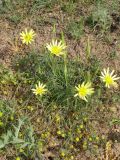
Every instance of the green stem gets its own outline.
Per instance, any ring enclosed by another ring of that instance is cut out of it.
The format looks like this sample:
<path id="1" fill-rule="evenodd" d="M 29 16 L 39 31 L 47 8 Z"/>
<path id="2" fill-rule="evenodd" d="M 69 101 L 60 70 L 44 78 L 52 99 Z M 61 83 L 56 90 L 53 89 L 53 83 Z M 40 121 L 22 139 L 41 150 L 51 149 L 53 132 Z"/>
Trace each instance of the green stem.
<path id="1" fill-rule="evenodd" d="M 67 69 L 67 57 L 65 53 L 64 58 L 64 73 L 66 85 L 66 88 L 68 86 L 68 82 Z"/>
<path id="2" fill-rule="evenodd" d="M 55 77 L 55 72 L 56 64 L 55 59 L 51 53 L 50 55 L 51 67 L 52 71 Z"/>
<path id="3" fill-rule="evenodd" d="M 78 100 L 76 96 L 75 98 L 75 110 L 77 110 L 77 104 Z"/>
<path id="4" fill-rule="evenodd" d="M 42 96 L 36 96 L 38 101 L 39 101 L 42 107 L 45 105 L 43 105 Z"/>

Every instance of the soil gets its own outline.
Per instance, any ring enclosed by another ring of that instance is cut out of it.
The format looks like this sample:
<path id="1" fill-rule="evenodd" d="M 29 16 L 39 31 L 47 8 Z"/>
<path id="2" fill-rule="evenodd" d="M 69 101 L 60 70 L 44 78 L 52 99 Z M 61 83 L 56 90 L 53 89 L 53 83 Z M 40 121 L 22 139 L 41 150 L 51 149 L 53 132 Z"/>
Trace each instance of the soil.
<path id="1" fill-rule="evenodd" d="M 17 55 L 21 55 L 20 56 L 25 54 L 25 50 L 29 49 L 27 48 L 22 47 L 19 37 L 19 33 L 27 27 L 29 28 L 33 28 L 35 31 L 37 35 L 36 36 L 35 42 L 30 46 L 29 50 L 33 49 L 37 52 L 41 53 L 46 43 L 50 42 L 52 38 L 53 34 L 52 35 L 53 29 L 53 25 L 52 21 L 56 20 L 56 27 L 57 31 L 56 36 L 59 37 L 61 36 L 61 31 L 65 31 L 68 32 L 63 28 L 66 27 L 65 21 L 69 21 L 70 17 L 69 16 L 67 17 L 63 11 L 61 11 L 59 6 L 55 6 L 53 12 L 48 13 L 46 12 L 41 11 L 37 13 L 38 19 L 42 14 L 45 23 L 38 25 L 35 24 L 39 22 L 34 19 L 35 15 L 29 16 L 22 20 L 19 24 L 15 25 L 14 23 L 9 21 L 10 20 L 6 18 L 6 15 L 1 17 L 0 24 L 0 63 L 1 63 L 8 67 L 11 66 L 11 62 L 13 58 Z M 92 31 L 91 30 L 88 26 L 85 26 L 84 30 L 84 34 L 82 36 L 79 40 L 75 40 L 75 39 L 69 37 L 69 35 L 65 34 L 65 37 L 66 43 L 68 47 L 68 54 L 71 58 L 72 57 L 76 56 L 78 53 L 83 61 L 85 60 L 85 52 L 86 42 L 89 36 L 91 46 L 92 48 L 91 55 L 93 55 L 97 57 L 101 62 L 103 67 L 107 67 L 114 68 L 119 74 L 120 72 L 120 18 L 117 14 L 112 14 L 113 19 L 113 23 L 112 23 L 110 32 L 105 35 L 102 36 Z M 101 124 L 97 124 L 101 132 L 108 134 L 108 138 L 113 141 L 114 141 L 114 148 L 116 153 L 117 151 L 117 156 L 120 152 L 120 127 L 113 126 L 112 130 L 106 129 L 105 126 L 99 125 Z M 113 110 L 113 114 L 116 114 L 118 118 L 119 116 L 120 118 L 120 107 L 118 104 L 117 106 L 113 106 L 114 112 Z M 81 11 L 79 9 L 79 12 L 87 16 L 88 12 L 86 8 Z M 85 157 L 85 155 L 81 155 L 80 159 L 87 160 L 89 160 L 89 157 Z M 0 160 L 6 160 L 6 158 L 4 157 L 0 157 Z M 119 156 L 118 159 L 119 160 Z"/>

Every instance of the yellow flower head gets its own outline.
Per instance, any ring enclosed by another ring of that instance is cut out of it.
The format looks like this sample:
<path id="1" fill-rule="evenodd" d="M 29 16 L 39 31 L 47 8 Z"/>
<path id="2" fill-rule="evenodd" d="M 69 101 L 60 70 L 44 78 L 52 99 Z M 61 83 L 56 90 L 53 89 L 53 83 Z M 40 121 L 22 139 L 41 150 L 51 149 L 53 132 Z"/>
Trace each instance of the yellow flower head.
<path id="1" fill-rule="evenodd" d="M 80 139 L 78 138 L 80 137 L 76 137 L 75 140 L 77 142 L 79 142 Z"/>
<path id="2" fill-rule="evenodd" d="M 44 95 L 47 91 L 47 89 L 45 87 L 47 86 L 39 82 L 38 85 L 36 83 L 36 87 L 37 88 L 33 89 L 32 90 L 35 95 L 40 95 L 40 96 Z"/>
<path id="3" fill-rule="evenodd" d="M 17 157 L 16 160 L 21 160 L 20 157 Z"/>
<path id="4" fill-rule="evenodd" d="M 53 54 L 57 56 L 61 56 L 61 55 L 65 54 L 64 50 L 66 47 L 66 46 L 62 41 L 58 42 L 57 40 L 52 40 L 52 42 L 51 43 L 46 45 L 47 49 Z"/>
<path id="5" fill-rule="evenodd" d="M 110 86 L 117 87 L 117 83 L 115 81 L 119 79 L 120 77 L 117 77 L 117 75 L 113 75 L 114 73 L 114 69 L 110 74 L 109 68 L 105 69 L 104 69 L 102 73 L 101 71 L 101 76 L 100 77 L 105 84 L 106 87 L 110 88 Z"/>
<path id="6" fill-rule="evenodd" d="M 3 116 L 3 112 L 0 111 L 0 117 L 2 117 Z"/>
<path id="7" fill-rule="evenodd" d="M 78 93 L 74 95 L 75 97 L 78 96 L 82 99 L 86 101 L 87 103 L 87 96 L 88 96 L 94 93 L 94 88 L 91 88 L 91 83 L 89 82 L 86 83 L 86 85 L 84 81 L 80 86 L 80 84 L 76 87 L 75 87 Z"/>
<path id="8" fill-rule="evenodd" d="M 28 45 L 29 43 L 30 45 L 33 40 L 34 42 L 34 39 L 33 39 L 36 34 L 35 33 L 32 28 L 31 30 L 30 28 L 30 30 L 29 32 L 26 28 L 24 32 L 23 30 L 20 34 L 20 37 L 22 41 L 22 43 Z"/>
<path id="9" fill-rule="evenodd" d="M 65 152 L 63 150 L 61 153 L 62 158 L 63 157 L 65 157 Z"/>

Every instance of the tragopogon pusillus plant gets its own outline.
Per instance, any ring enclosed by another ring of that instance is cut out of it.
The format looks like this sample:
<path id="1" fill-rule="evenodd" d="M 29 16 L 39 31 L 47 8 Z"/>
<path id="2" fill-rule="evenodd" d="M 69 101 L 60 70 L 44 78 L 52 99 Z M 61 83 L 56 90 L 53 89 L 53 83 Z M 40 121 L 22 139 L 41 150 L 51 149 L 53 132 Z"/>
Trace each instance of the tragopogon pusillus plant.
<path id="1" fill-rule="evenodd" d="M 64 51 L 66 47 L 64 43 L 61 41 L 58 42 L 57 40 L 52 40 L 52 42 L 51 43 L 46 45 L 47 49 L 49 50 L 51 54 L 58 56 L 60 56 L 64 55 L 65 52 Z"/>
<path id="2" fill-rule="evenodd" d="M 34 41 L 34 36 L 36 35 L 33 29 L 30 29 L 29 32 L 26 28 L 24 32 L 23 30 L 20 34 L 20 39 L 21 39 L 23 44 L 27 44 L 25 45 L 31 44 L 32 41 Z"/>
<path id="3" fill-rule="evenodd" d="M 110 71 L 108 67 L 107 69 L 103 69 L 102 73 L 101 71 L 101 77 L 100 75 L 101 80 L 105 83 L 105 86 L 109 88 L 113 86 L 113 87 L 117 87 L 118 86 L 117 82 L 114 82 L 119 79 L 120 79 L 120 77 L 117 77 L 117 75 L 114 75 L 114 71 L 115 73 L 114 69 L 110 74 Z"/>
<path id="4" fill-rule="evenodd" d="M 91 83 L 89 82 L 85 83 L 84 81 L 82 84 L 80 84 L 77 86 L 75 88 L 77 92 L 74 96 L 75 98 L 77 96 L 82 99 L 86 101 L 87 103 L 87 100 L 88 102 L 87 97 L 94 93 L 94 88 L 91 87 Z"/>
<path id="5" fill-rule="evenodd" d="M 35 95 L 40 95 L 41 96 L 45 95 L 48 90 L 46 89 L 46 85 L 43 84 L 39 82 L 37 86 L 37 83 L 34 90 L 33 88 L 32 90 Z"/>
<path id="6" fill-rule="evenodd" d="M 55 71 L 56 65 L 57 65 L 55 61 L 55 57 L 53 57 L 54 55 L 58 57 L 63 57 L 64 58 L 64 62 L 67 62 L 65 61 L 66 57 L 65 59 L 66 55 L 66 51 L 65 50 L 67 46 L 65 44 L 63 40 L 60 40 L 58 43 L 58 40 L 52 40 L 52 42 L 51 43 L 46 45 L 47 48 L 50 52 L 50 56 L 52 64 L 52 70 L 55 75 Z M 67 80 L 66 76 L 67 78 L 66 73 L 66 63 L 64 63 L 64 70 L 66 83 L 67 85 L 67 81 L 66 78 Z"/>

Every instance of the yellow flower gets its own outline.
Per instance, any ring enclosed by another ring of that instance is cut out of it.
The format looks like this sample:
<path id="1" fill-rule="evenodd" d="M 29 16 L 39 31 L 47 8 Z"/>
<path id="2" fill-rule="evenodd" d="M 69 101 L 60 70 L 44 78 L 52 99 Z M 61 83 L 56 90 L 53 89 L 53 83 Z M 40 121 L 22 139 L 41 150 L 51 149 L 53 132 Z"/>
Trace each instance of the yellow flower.
<path id="1" fill-rule="evenodd" d="M 98 136 L 94 138 L 96 138 L 96 141 L 99 141 L 100 138 Z"/>
<path id="2" fill-rule="evenodd" d="M 3 116 L 3 112 L 0 111 L 0 117 L 2 117 Z"/>
<path id="3" fill-rule="evenodd" d="M 20 150 L 20 153 L 22 153 L 24 152 L 24 149 L 20 148 L 19 152 Z"/>
<path id="4" fill-rule="evenodd" d="M 80 137 L 76 137 L 75 140 L 77 142 L 79 142 L 80 139 L 78 138 Z"/>
<path id="5" fill-rule="evenodd" d="M 17 157 L 16 160 L 21 160 L 20 157 Z"/>
<path id="6" fill-rule="evenodd" d="M 102 77 L 101 75 L 100 77 L 105 84 L 106 87 L 110 88 L 110 86 L 117 87 L 118 86 L 116 82 L 114 82 L 120 78 L 120 77 L 117 77 L 117 75 L 113 75 L 114 73 L 114 69 L 110 74 L 109 68 L 105 69 L 103 69 L 103 72 L 101 72 Z"/>
<path id="7" fill-rule="evenodd" d="M 70 160 L 73 160 L 74 158 L 74 156 L 72 156 L 71 155 Z"/>
<path id="8" fill-rule="evenodd" d="M 34 110 L 33 106 L 27 106 L 28 110 L 33 111 Z"/>
<path id="9" fill-rule="evenodd" d="M 40 96 L 44 95 L 47 91 L 47 89 L 45 87 L 47 86 L 39 82 L 38 85 L 36 83 L 36 87 L 37 88 L 33 89 L 32 90 L 35 95 L 40 95 Z"/>
<path id="10" fill-rule="evenodd" d="M 65 138 L 66 134 L 65 136 L 65 132 L 64 134 L 63 132 L 61 136 L 64 138 Z"/>
<path id="11" fill-rule="evenodd" d="M 14 116 L 12 114 L 10 117 L 11 122 L 12 121 L 14 120 Z"/>
<path id="12" fill-rule="evenodd" d="M 0 126 L 3 126 L 3 122 L 1 120 L 0 122 Z"/>
<path id="13" fill-rule="evenodd" d="M 72 145 L 70 145 L 70 149 L 73 149 L 75 147 Z"/>
<path id="14" fill-rule="evenodd" d="M 61 55 L 65 54 L 64 50 L 66 47 L 66 46 L 62 41 L 58 42 L 57 40 L 52 40 L 52 43 L 46 45 L 47 49 L 53 54 L 57 56 L 61 56 Z"/>
<path id="15" fill-rule="evenodd" d="M 89 82 L 86 83 L 86 85 L 84 81 L 80 86 L 80 84 L 76 87 L 75 87 L 78 93 L 74 95 L 74 97 L 79 96 L 79 97 L 87 102 L 86 96 L 87 97 L 89 95 L 93 94 L 94 92 L 94 88 L 91 88 L 91 83 Z"/>
<path id="16" fill-rule="evenodd" d="M 106 150 L 107 152 L 111 150 L 112 142 L 110 141 L 109 140 L 106 144 Z"/>
<path id="17" fill-rule="evenodd" d="M 89 137 L 89 141 L 92 141 L 92 137 Z"/>
<path id="18" fill-rule="evenodd" d="M 29 32 L 26 28 L 24 32 L 23 30 L 20 34 L 20 37 L 22 41 L 22 43 L 28 45 L 30 42 L 30 45 L 33 40 L 34 42 L 34 39 L 33 39 L 36 34 L 35 33 L 32 28 L 31 30 L 30 28 L 30 30 Z"/>
<path id="19" fill-rule="evenodd" d="M 61 153 L 62 158 L 63 157 L 65 157 L 65 152 L 63 150 Z"/>
<path id="20" fill-rule="evenodd" d="M 60 114 L 56 114 L 56 118 L 55 116 L 56 122 L 60 122 L 60 118 L 61 119 L 59 115 Z"/>
<path id="21" fill-rule="evenodd" d="M 62 134 L 60 130 L 56 132 L 58 133 L 56 134 L 61 135 Z"/>
<path id="22" fill-rule="evenodd" d="M 82 130 L 84 126 L 81 124 L 80 127 Z"/>

